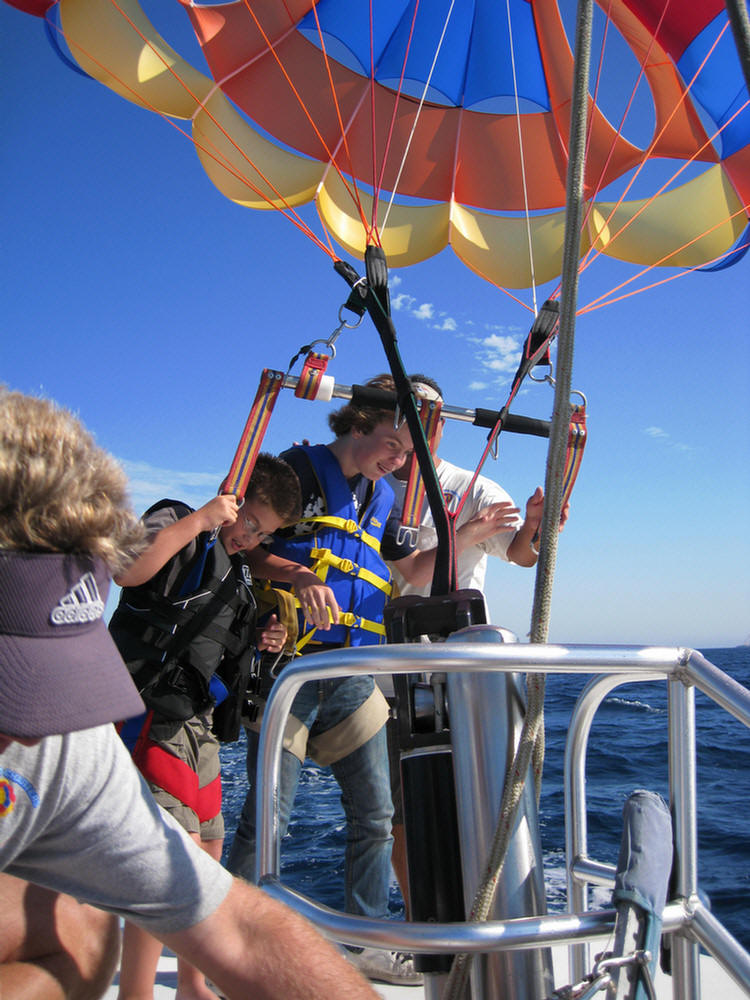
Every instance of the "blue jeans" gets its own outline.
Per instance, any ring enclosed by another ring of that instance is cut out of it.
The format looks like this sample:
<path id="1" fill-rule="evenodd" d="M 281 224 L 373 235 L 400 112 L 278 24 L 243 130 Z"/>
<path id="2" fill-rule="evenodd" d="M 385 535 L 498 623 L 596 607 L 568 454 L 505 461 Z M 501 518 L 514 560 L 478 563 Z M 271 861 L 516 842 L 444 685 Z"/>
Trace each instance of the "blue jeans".
<path id="1" fill-rule="evenodd" d="M 345 864 L 345 908 L 347 912 L 387 919 L 390 875 L 392 807 L 385 725 L 372 738 L 351 753 L 331 765 L 331 770 L 340 788 L 347 825 Z M 312 737 L 325 732 L 353 713 L 374 688 L 371 677 L 352 677 L 304 684 L 294 699 L 291 713 L 306 725 Z M 255 877 L 256 811 L 256 775 L 259 738 L 257 733 L 248 730 L 247 768 L 249 788 L 227 862 L 230 871 L 252 882 Z M 282 751 L 279 799 L 280 836 L 286 833 L 298 785 L 302 764 L 294 754 Z"/>

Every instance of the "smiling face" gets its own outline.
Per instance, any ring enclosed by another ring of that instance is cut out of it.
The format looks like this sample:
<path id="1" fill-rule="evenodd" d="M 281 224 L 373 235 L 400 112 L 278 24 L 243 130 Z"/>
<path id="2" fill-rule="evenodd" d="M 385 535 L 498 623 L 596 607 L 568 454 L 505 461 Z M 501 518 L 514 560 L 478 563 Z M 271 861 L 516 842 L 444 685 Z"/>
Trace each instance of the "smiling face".
<path id="1" fill-rule="evenodd" d="M 240 508 L 236 522 L 221 529 L 220 536 L 226 550 L 231 555 L 239 551 L 253 549 L 283 525 L 283 519 L 274 510 L 271 506 L 257 499 L 248 499 Z"/>
<path id="2" fill-rule="evenodd" d="M 413 449 L 413 445 L 408 427 L 404 420 L 397 430 L 393 423 L 393 419 L 390 417 L 377 424 L 371 433 L 365 434 L 357 430 L 351 431 L 350 450 L 350 457 L 353 469 L 344 474 L 350 475 L 360 473 L 368 479 L 375 481 L 403 466 Z"/>

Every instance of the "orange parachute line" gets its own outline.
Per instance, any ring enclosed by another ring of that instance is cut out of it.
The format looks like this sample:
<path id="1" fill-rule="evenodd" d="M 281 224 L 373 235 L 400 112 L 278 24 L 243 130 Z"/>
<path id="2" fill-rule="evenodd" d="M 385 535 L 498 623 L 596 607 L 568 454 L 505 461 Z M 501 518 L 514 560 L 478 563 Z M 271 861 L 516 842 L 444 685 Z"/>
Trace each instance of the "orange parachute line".
<path id="1" fill-rule="evenodd" d="M 367 224 L 365 215 L 357 192 L 353 193 L 344 175 L 338 166 L 325 140 L 314 121 L 310 112 L 279 57 L 275 47 L 271 42 L 255 14 L 248 0 L 244 0 L 244 4 L 277 63 L 279 68 L 290 87 L 301 108 L 326 152 L 329 160 L 358 209 L 361 221 L 366 228 Z M 337 99 L 328 61 L 327 54 L 325 52 L 325 62 L 331 85 L 334 98 L 336 113 L 343 136 L 344 132 L 339 103 Z"/>
<path id="2" fill-rule="evenodd" d="M 695 271 L 718 263 L 739 250 L 744 249 L 750 245 L 750 239 L 729 249 L 711 260 L 689 267 L 650 284 L 631 291 L 625 295 L 614 298 L 609 298 L 612 294 L 632 283 L 647 274 L 656 267 L 665 265 L 671 256 L 679 253 L 707 233 L 703 233 L 681 247 L 675 249 L 656 262 L 641 270 L 577 311 L 577 316 L 590 312 L 644 291 L 649 290 L 679 278 L 687 276 Z M 748 206 L 744 206 L 733 213 L 730 219 L 746 213 Z M 724 224 L 726 220 L 722 220 L 714 225 L 708 232 Z"/>
<path id="3" fill-rule="evenodd" d="M 123 89 L 129 91 L 138 102 L 143 104 L 220 165 L 271 207 L 281 213 L 300 231 L 310 239 L 333 260 L 339 259 L 329 238 L 328 246 L 321 240 L 288 202 L 262 170 L 250 159 L 211 112 L 203 99 L 199 98 L 143 33 L 116 0 L 110 0 L 111 4 L 141 39 L 151 52 L 194 101 L 198 108 L 204 111 L 216 127 L 239 154 L 276 195 L 285 208 L 280 208 L 247 176 L 236 170 L 222 154 L 212 150 L 189 133 L 168 115 L 150 102 L 142 93 L 138 93 L 124 80 L 113 73 L 110 67 L 104 64 L 77 42 L 66 39 L 67 43 L 80 52 L 119 83 Z M 59 27 L 47 19 L 47 23 L 61 34 Z"/>
<path id="4" fill-rule="evenodd" d="M 722 219 L 691 240 L 674 249 L 668 254 L 663 256 L 640 273 L 644 274 L 655 267 L 666 265 L 671 257 L 675 256 L 715 230 L 746 212 L 750 206 L 746 205 Z M 614 242 L 655 200 L 658 196 L 664 192 L 697 157 L 699 150 L 694 157 L 682 164 L 674 173 L 610 238 L 609 242 Z M 579 265 L 579 273 L 587 269 L 603 251 L 593 245 Z M 750 104 L 748 100 L 706 141 L 710 143 Z M 688 268 L 687 273 L 716 262 L 732 253 L 731 249 L 711 261 Z M 623 202 L 622 197 L 613 207 L 607 219 L 607 223 L 614 217 L 617 207 Z M 664 283 L 658 281 L 656 285 Z M 649 288 L 656 286 L 650 284 Z"/>
<path id="5" fill-rule="evenodd" d="M 369 89 L 371 109 L 373 192 L 371 219 L 367 220 L 367 212 L 360 197 L 351 149 L 349 132 L 353 118 L 346 125 L 344 120 L 349 114 L 336 91 L 338 87 L 345 87 L 345 81 L 339 80 L 338 75 L 332 71 L 331 59 L 326 47 L 316 5 L 311 5 L 317 27 L 331 97 L 334 103 L 340 137 L 331 152 L 331 139 L 335 137 L 335 129 L 329 129 L 327 140 L 314 121 L 314 114 L 307 105 L 304 97 L 285 68 L 280 53 L 276 51 L 277 39 L 272 42 L 253 9 L 250 0 L 244 0 L 242 5 L 248 12 L 290 88 L 327 155 L 329 167 L 336 172 L 347 194 L 357 206 L 357 214 L 365 232 L 368 245 L 372 242 L 380 244 L 377 219 L 379 200 L 383 189 L 387 171 L 393 167 L 388 163 L 403 86 L 409 49 L 404 56 L 397 92 L 391 92 L 392 105 L 386 130 L 385 151 L 379 165 L 377 159 L 377 138 L 379 127 L 383 127 L 385 117 L 382 113 L 385 107 L 382 87 L 378 90 L 379 115 L 375 109 L 376 87 L 371 43 L 371 57 Z M 199 98 L 193 91 L 189 82 L 180 75 L 116 0 L 109 1 L 123 19 L 138 36 L 192 99 L 196 108 L 193 119 L 200 110 L 209 119 L 247 166 L 258 177 L 258 185 L 234 162 L 229 160 L 219 146 L 213 146 L 207 136 L 199 138 L 196 134 L 191 135 L 166 113 L 155 106 L 140 92 L 136 93 L 128 83 L 120 78 L 75 40 L 68 40 L 71 45 L 113 79 L 118 80 L 122 89 L 130 92 L 138 103 L 157 113 L 191 141 L 197 148 L 266 204 L 285 215 L 294 225 L 335 261 L 339 256 L 333 248 L 332 233 L 337 233 L 336 224 L 329 228 L 323 215 L 319 213 L 328 245 L 323 242 L 295 210 L 293 206 L 254 160 L 213 113 L 208 105 L 208 97 Z M 646 68 L 655 45 L 657 51 L 651 66 L 651 73 L 661 58 L 663 51 L 656 41 L 654 35 L 648 33 L 642 35 L 644 55 L 640 62 L 640 71 L 619 127 L 616 131 L 607 123 L 608 131 L 600 127 L 603 117 L 597 108 L 596 100 L 600 81 L 602 77 L 603 45 L 592 103 L 592 110 L 587 138 L 587 150 L 594 141 L 595 127 L 599 127 L 598 151 L 594 157 L 599 175 L 595 183 L 593 197 L 587 198 L 588 202 L 583 229 L 587 227 L 589 217 L 594 207 L 594 200 L 602 185 L 607 182 L 614 157 L 619 159 L 614 169 L 619 169 L 629 156 L 628 148 L 636 149 L 621 137 L 624 123 L 631 109 L 635 92 L 644 75 L 649 75 Z M 604 227 L 615 217 L 618 207 L 622 205 L 649 156 L 658 154 L 664 147 L 664 140 L 668 133 L 674 133 L 667 144 L 673 143 L 679 146 L 686 134 L 686 125 L 694 111 L 681 111 L 682 107 L 687 102 L 688 95 L 696 78 L 729 25 L 725 25 L 690 82 L 686 87 L 682 84 L 679 98 L 668 114 L 665 107 L 663 96 L 659 96 L 660 104 L 657 115 L 657 127 L 652 138 L 625 189 L 614 204 L 609 207 Z M 633 214 L 612 234 L 607 233 L 605 240 L 592 238 L 579 265 L 579 270 L 583 271 L 605 251 L 606 244 L 613 244 L 682 173 L 694 160 L 708 160 L 716 163 L 718 159 L 712 146 L 713 141 L 747 106 L 747 102 L 734 115 L 732 119 L 716 130 L 712 137 L 707 137 L 701 126 L 700 132 L 703 142 L 659 189 L 642 203 L 633 202 Z M 694 237 L 642 270 L 640 274 L 617 286 L 612 292 L 616 292 L 653 268 L 668 263 L 670 258 L 696 243 L 701 237 L 715 231 L 728 221 L 741 216 L 743 209 L 731 213 L 722 221 L 706 227 L 703 234 Z M 524 308 L 534 311 L 510 291 L 473 263 L 467 265 L 484 279 L 489 281 Z M 558 83 L 550 86 L 550 94 L 563 98 L 562 103 L 555 104 L 555 119 L 559 121 L 560 110 L 565 101 L 565 94 Z M 456 200 L 456 159 L 459 154 L 458 141 L 453 150 L 453 184 L 451 188 L 450 203 Z M 610 299 L 611 292 L 579 311 L 583 312 L 620 299 Z M 342 148 L 349 165 L 348 175 L 351 170 L 351 182 L 342 171 L 338 154 Z M 460 135 L 466 117 L 460 107 L 454 117 Z M 630 15 L 621 11 L 618 5 L 618 17 L 610 20 L 623 31 L 622 18 Z M 409 36 L 409 46 L 412 39 L 419 0 L 416 0 Z M 539 0 L 539 9 L 545 9 L 549 13 L 554 5 L 548 0 Z M 683 263 L 688 265 L 685 273 L 689 273 L 711 262 L 705 262 L 691 266 L 689 261 Z M 555 34 L 548 31 L 545 43 L 540 42 L 544 50 L 548 51 L 550 40 Z M 214 85 L 208 96 L 212 97 L 223 85 L 225 78 Z M 356 116 L 367 91 L 360 98 L 351 115 Z M 736 247 L 713 258 L 713 262 L 724 258 L 734 251 Z M 370 31 L 372 40 L 373 26 L 373 6 L 370 0 Z M 730 192 L 731 174 L 727 174 L 725 180 L 725 191 Z M 275 201 L 260 186 L 260 182 L 276 195 Z M 679 115 L 683 123 L 676 129 L 672 129 L 672 125 Z M 609 13 L 612 9 L 612 0 L 608 0 L 607 31 L 610 23 Z M 603 141 L 605 134 L 609 143 L 604 159 L 602 154 L 605 149 Z M 651 288 L 675 277 L 675 275 L 642 289 Z M 561 142 L 566 138 L 562 130 L 558 132 Z M 637 29 L 643 34 L 647 31 L 642 24 Z M 453 212 L 447 225 L 453 228 Z M 676 98 L 677 90 L 672 85 L 671 92 Z M 240 67 L 231 71 L 230 76 L 240 71 Z M 589 176 L 587 183 L 591 185 L 594 177 Z M 660 16 L 665 16 L 666 6 Z M 408 143 L 404 155 L 408 153 Z M 736 192 L 737 185 L 732 182 Z M 631 290 L 628 295 L 636 293 Z"/>
<path id="6" fill-rule="evenodd" d="M 594 192 L 588 204 L 582 225 L 582 231 L 587 227 L 594 200 L 602 186 L 602 180 L 605 175 L 615 148 L 615 142 L 622 134 L 622 130 L 632 107 L 637 90 L 645 74 L 645 66 L 655 45 L 656 35 L 661 27 L 668 5 L 665 4 L 655 31 L 651 37 L 647 50 L 639 63 L 639 72 L 632 89 L 608 154 L 596 183 Z M 596 83 L 592 103 L 596 106 L 604 58 L 604 52 L 608 30 L 611 20 L 612 0 L 609 0 L 605 25 L 605 31 L 600 50 Z M 585 270 L 587 260 L 594 250 L 592 246 L 579 264 L 579 273 Z M 591 134 L 591 129 L 587 128 L 586 151 L 587 155 Z M 606 221 L 608 222 L 614 213 L 614 209 Z M 595 256 L 601 254 L 600 249 Z M 666 128 L 666 123 L 662 130 Z"/>
<path id="7" fill-rule="evenodd" d="M 677 113 L 681 104 L 685 101 L 696 79 L 708 58 L 712 54 L 723 34 L 728 29 L 728 21 L 722 29 L 682 94 L 678 105 L 674 108 L 659 132 L 652 140 L 646 152 L 646 156 L 636 170 L 612 208 L 605 224 L 613 218 L 617 208 L 622 204 L 644 167 L 650 151 L 656 148 L 659 140 Z M 721 132 L 740 112 L 746 105 L 735 113 L 735 115 L 702 144 L 700 148 L 693 153 L 658 190 L 645 201 L 643 206 L 615 233 L 610 242 L 626 230 L 643 211 L 680 176 L 683 171 L 700 156 L 705 149 L 711 147 L 713 141 Z M 579 273 L 583 271 L 603 252 L 594 245 L 589 250 L 579 265 Z"/>
<path id="8" fill-rule="evenodd" d="M 341 138 L 349 164 L 351 165 L 352 159 L 348 141 L 348 135 L 343 122 L 340 106 L 337 95 L 324 38 L 318 17 L 317 4 L 313 4 L 312 9 L 323 54 L 327 75 L 341 134 Z M 360 217 L 363 223 L 367 228 L 366 216 L 359 195 L 356 177 L 351 170 L 354 195 L 352 196 L 356 203 Z M 343 175 L 334 164 L 345 187 L 347 186 L 346 180 Z M 328 148 L 320 135 L 322 143 L 326 149 Z M 289 81 L 296 95 L 298 92 Z M 246 5 L 250 10 L 248 0 L 245 0 Z M 266 37 L 258 25 L 264 38 Z M 329 158 L 333 157 L 329 150 Z M 308 115 L 312 123 L 312 118 Z"/>

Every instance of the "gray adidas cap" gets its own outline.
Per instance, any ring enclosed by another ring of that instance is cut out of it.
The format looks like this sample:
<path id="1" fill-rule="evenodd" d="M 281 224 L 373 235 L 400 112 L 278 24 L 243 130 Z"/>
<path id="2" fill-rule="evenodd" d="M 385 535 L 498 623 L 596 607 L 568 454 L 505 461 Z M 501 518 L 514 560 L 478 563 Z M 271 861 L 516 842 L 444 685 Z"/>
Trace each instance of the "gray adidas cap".
<path id="1" fill-rule="evenodd" d="M 128 718 L 144 711 L 144 706 L 102 617 L 110 583 L 104 563 L 85 555 L 1 551 L 0 556 L 0 734 L 32 740 L 54 734 L 62 734 Z"/>

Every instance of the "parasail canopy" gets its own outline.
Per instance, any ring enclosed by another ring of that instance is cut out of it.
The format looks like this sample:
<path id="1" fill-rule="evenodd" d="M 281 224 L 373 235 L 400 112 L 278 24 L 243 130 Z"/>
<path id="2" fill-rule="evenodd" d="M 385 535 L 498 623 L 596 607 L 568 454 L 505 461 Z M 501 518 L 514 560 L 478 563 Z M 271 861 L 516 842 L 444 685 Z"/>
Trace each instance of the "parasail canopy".
<path id="1" fill-rule="evenodd" d="M 276 208 L 288 213 L 313 200 L 330 241 L 359 258 L 368 244 L 381 244 L 391 266 L 409 266 L 449 246 L 471 268 L 499 286 L 518 288 L 555 279 L 561 270 L 573 68 L 570 38 L 576 6 L 566 0 L 388 0 L 242 0 L 204 4 L 170 0 L 190 19 L 210 72 L 195 67 L 164 40 L 136 0 L 6 0 L 49 20 L 52 35 L 84 71 L 127 99 L 168 118 L 189 120 L 191 141 L 210 179 L 225 196 L 249 208 Z M 746 245 L 750 194 L 750 113 L 747 89 L 722 0 L 601 0 L 601 50 L 620 53 L 614 71 L 604 58 L 592 75 L 584 188 L 586 211 L 579 244 L 582 260 L 600 253 L 639 265 L 693 268 L 733 262 Z M 669 165 L 673 178 L 636 197 L 641 171 L 653 160 Z M 648 105 L 649 134 L 631 135 L 632 90 Z M 625 68 L 631 77 L 616 113 L 603 107 L 604 82 L 616 90 Z"/>

